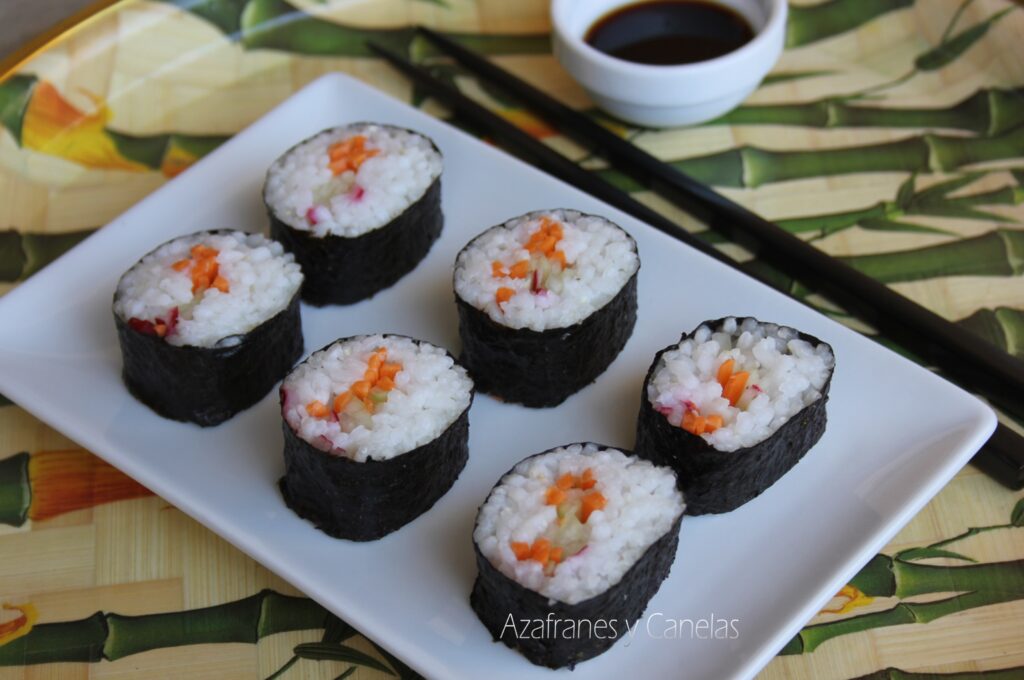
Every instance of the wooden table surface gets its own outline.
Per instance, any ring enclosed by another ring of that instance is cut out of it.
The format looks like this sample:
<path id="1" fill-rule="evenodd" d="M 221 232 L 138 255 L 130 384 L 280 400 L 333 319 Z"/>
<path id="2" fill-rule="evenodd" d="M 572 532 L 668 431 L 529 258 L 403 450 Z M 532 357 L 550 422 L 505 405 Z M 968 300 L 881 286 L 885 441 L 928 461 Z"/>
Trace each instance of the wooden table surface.
<path id="1" fill-rule="evenodd" d="M 744 105 L 719 121 L 695 128 L 651 131 L 610 123 L 617 132 L 980 336 L 979 341 L 1024 358 L 1024 9 L 1006 0 L 826 0 L 792 4 L 786 51 L 770 77 Z M 604 165 L 487 87 L 435 58 L 405 29 L 419 22 L 465 36 L 499 63 L 577 108 L 592 106 L 548 52 L 547 2 L 491 0 L 126 0 L 97 14 L 0 75 L 0 291 L 4 293 L 317 76 L 342 70 L 441 117 L 447 114 L 363 50 L 362 38 L 372 34 L 424 62 L 525 129 L 699 233 L 704 227 Z M 353 678 L 390 677 L 371 664 L 391 663 L 371 643 L 212 533 L 5 399 L 0 408 L 0 678 L 335 678 L 353 668 Z M 761 678 L 1024 678 L 1024 499 L 968 465 L 762 673 Z M 794 281 L 789 290 L 861 331 L 872 332 Z M 791 528 L 792 550 L 811 551 Z M 722 244 L 729 255 L 749 259 L 736 245 Z M 772 583 L 763 583 L 758 596 L 772 598 Z M 851 482 L 868 473 L 851 464 Z"/>

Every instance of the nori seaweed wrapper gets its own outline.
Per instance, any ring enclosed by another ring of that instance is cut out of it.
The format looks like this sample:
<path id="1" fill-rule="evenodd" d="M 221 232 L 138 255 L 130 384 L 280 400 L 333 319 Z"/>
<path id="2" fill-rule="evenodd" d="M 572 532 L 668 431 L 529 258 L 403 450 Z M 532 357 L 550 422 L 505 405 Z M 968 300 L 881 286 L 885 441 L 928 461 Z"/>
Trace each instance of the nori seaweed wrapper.
<path id="1" fill-rule="evenodd" d="M 300 516 L 311 521 L 319 529 L 332 537 L 358 541 L 376 540 L 406 525 L 430 509 L 454 484 L 468 460 L 469 413 L 473 397 L 472 392 L 468 406 L 438 437 L 414 449 L 385 460 L 368 459 L 362 463 L 319 450 L 297 435 L 283 418 L 285 474 L 279 481 L 279 487 L 287 505 Z M 326 345 L 324 349 L 344 340 L 339 340 Z"/>
<path id="2" fill-rule="evenodd" d="M 647 387 L 664 353 L 676 347 L 678 342 L 657 353 L 644 381 L 638 419 L 635 449 L 637 455 L 674 469 L 687 502 L 686 513 L 693 515 L 729 512 L 761 494 L 785 474 L 810 450 L 823 434 L 827 423 L 826 407 L 834 368 L 830 372 L 818 399 L 798 412 L 760 443 L 729 452 L 715 449 L 701 437 L 669 423 L 666 417 L 655 410 L 647 396 Z M 815 337 L 798 331 L 798 337 L 814 345 L 827 344 Z M 701 323 L 715 330 L 721 326 L 723 319 Z M 693 336 L 696 330 L 681 337 L 679 343 Z M 744 317 L 737 317 L 737 322 L 742 323 Z"/>
<path id="3" fill-rule="evenodd" d="M 478 389 L 506 401 L 536 408 L 556 406 L 597 379 L 620 353 L 633 332 L 637 313 L 637 286 L 638 268 L 614 298 L 585 319 L 570 326 L 537 331 L 527 328 L 511 328 L 495 322 L 488 314 L 455 295 L 459 321 L 459 333 L 462 344 L 461 362 L 467 367 Z M 474 245 L 472 240 L 462 251 Z M 630 237 L 635 252 L 635 241 Z"/>
<path id="4" fill-rule="evenodd" d="M 122 378 L 130 393 L 161 416 L 178 421 L 189 421 L 205 427 L 217 425 L 259 401 L 285 376 L 303 352 L 299 296 L 296 292 L 286 308 L 247 333 L 236 336 L 238 342 L 229 346 L 200 347 L 171 345 L 162 338 L 132 329 L 126 321 L 114 314 L 123 361 Z"/>
<path id="5" fill-rule="evenodd" d="M 440 174 L 420 198 L 387 224 L 355 237 L 347 237 L 331 234 L 321 238 L 304 229 L 298 229 L 278 217 L 273 208 L 266 200 L 264 188 L 264 202 L 269 216 L 271 237 L 281 242 L 288 251 L 293 253 L 305 276 L 302 288 L 302 300 L 316 306 L 354 304 L 391 286 L 417 266 L 425 257 L 442 232 L 443 216 L 441 205 L 441 179 Z M 415 134 L 426 137 L 420 133 L 409 130 Z"/>
<path id="6" fill-rule="evenodd" d="M 549 598 L 525 587 L 504 574 L 483 555 L 474 539 L 474 545 L 478 574 L 470 598 L 471 606 L 496 642 L 500 641 L 535 664 L 555 669 L 574 666 L 606 651 L 627 634 L 627 626 L 634 626 L 671 570 L 678 544 L 678 532 L 684 513 L 680 513 L 670 529 L 649 547 L 627 571 L 619 581 L 604 592 L 572 605 Z M 603 638 L 596 636 L 528 635 L 531 625 L 525 625 L 527 635 L 518 635 L 508 626 L 510 614 L 515 622 L 515 629 L 523 633 L 524 621 L 546 620 L 550 612 L 555 618 L 574 630 L 591 629 L 595 621 L 607 621 L 610 627 L 603 630 Z"/>

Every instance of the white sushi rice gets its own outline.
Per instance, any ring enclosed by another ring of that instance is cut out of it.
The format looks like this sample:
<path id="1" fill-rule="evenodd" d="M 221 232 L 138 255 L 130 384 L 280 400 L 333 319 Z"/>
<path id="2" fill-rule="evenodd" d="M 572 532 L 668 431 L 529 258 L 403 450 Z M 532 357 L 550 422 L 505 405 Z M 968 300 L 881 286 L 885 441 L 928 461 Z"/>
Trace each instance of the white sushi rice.
<path id="1" fill-rule="evenodd" d="M 721 415 L 725 424 L 713 432 L 700 435 L 715 449 L 727 452 L 754 445 L 768 438 L 793 416 L 819 398 L 834 366 L 834 356 L 829 346 L 823 343 L 816 346 L 799 338 L 795 329 L 770 323 L 760 323 L 751 318 L 727 318 L 719 328 L 699 327 L 692 337 L 683 341 L 675 348 L 664 353 L 647 387 L 647 396 L 653 407 L 665 415 L 672 425 L 679 426 L 686 408 L 696 407 L 702 416 Z M 722 394 L 723 389 L 717 380 L 718 368 L 729 359 L 735 360 L 733 372 L 746 371 L 750 374 L 742 396 L 734 407 Z"/>
<path id="2" fill-rule="evenodd" d="M 682 495 L 676 487 L 676 477 L 670 470 L 612 449 L 601 448 L 594 444 L 574 444 L 522 461 L 503 477 L 479 510 L 473 537 L 482 554 L 502 573 L 524 586 L 552 600 L 575 604 L 601 593 L 617 583 L 651 545 L 668 532 L 685 507 Z M 552 531 L 557 523 L 557 507 L 545 504 L 547 490 L 565 473 L 581 476 L 586 468 L 591 468 L 597 481 L 595 488 L 607 501 L 603 510 L 595 510 L 582 526 L 587 533 L 585 547 L 574 555 L 568 555 L 548 574 L 539 562 L 531 559 L 519 560 L 511 549 L 511 542 L 532 543 Z"/>
<path id="3" fill-rule="evenodd" d="M 286 308 L 301 286 L 303 275 L 292 254 L 286 252 L 280 244 L 261 235 L 237 231 L 215 231 L 192 234 L 169 241 L 145 256 L 122 276 L 118 284 L 114 305 L 115 313 L 126 322 L 133 318 L 145 321 L 167 320 L 173 308 L 177 308 L 179 316 L 175 329 L 164 338 L 171 345 L 200 347 L 229 346 L 240 341 L 238 336 L 252 330 Z M 175 271 L 171 266 L 177 261 L 189 259 L 191 248 L 199 243 L 216 249 L 219 273 L 229 284 L 227 293 L 211 287 L 195 294 L 189 269 Z"/>
<path id="4" fill-rule="evenodd" d="M 389 459 L 410 451 L 439 437 L 469 406 L 473 384 L 464 368 L 454 362 L 445 350 L 425 342 L 417 342 L 405 337 L 376 334 L 338 342 L 312 355 L 283 380 L 283 416 L 291 428 L 303 439 L 318 449 L 359 462 Z M 394 379 L 395 387 L 389 391 L 387 401 L 376 406 L 368 426 L 358 425 L 347 432 L 337 418 L 316 418 L 308 413 L 306 406 L 315 400 L 330 406 L 335 396 L 350 389 L 353 383 L 362 379 L 371 355 L 379 346 L 387 349 L 387 362 L 403 365 Z"/>
<path id="5" fill-rule="evenodd" d="M 495 322 L 511 328 L 527 328 L 538 331 L 569 326 L 585 319 L 612 300 L 638 270 L 640 264 L 634 241 L 620 227 L 601 217 L 588 215 L 572 210 L 544 210 L 514 218 L 483 233 L 461 252 L 456 261 L 454 279 L 455 291 L 460 298 L 485 313 Z M 518 261 L 531 258 L 526 246 L 531 235 L 538 230 L 544 217 L 562 223 L 564 235 L 556 247 L 565 254 L 567 266 L 556 278 L 555 284 L 538 293 L 531 290 L 531 277 L 517 279 L 493 276 L 492 262 L 501 262 L 506 270 Z M 512 298 L 499 305 L 495 295 L 501 286 L 514 290 Z"/>
<path id="6" fill-rule="evenodd" d="M 330 234 L 347 237 L 359 236 L 389 223 L 422 197 L 442 172 L 442 157 L 428 138 L 415 132 L 392 126 L 367 123 L 356 123 L 326 130 L 293 148 L 275 161 L 269 170 L 264 190 L 264 198 L 277 217 L 295 229 L 307 230 L 319 238 Z M 329 167 L 329 146 L 356 135 L 366 137 L 366 149 L 379 152 L 363 161 L 356 172 L 349 170 L 335 176 Z"/>

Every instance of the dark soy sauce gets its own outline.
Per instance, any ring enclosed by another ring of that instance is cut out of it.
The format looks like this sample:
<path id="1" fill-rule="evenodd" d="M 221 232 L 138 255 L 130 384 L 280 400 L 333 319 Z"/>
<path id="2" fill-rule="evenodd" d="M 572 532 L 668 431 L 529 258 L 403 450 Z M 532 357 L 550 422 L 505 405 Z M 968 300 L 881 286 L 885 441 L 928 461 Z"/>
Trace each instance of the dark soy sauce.
<path id="1" fill-rule="evenodd" d="M 709 60 L 736 50 L 751 40 L 755 34 L 744 17 L 729 7 L 705 0 L 655 0 L 626 5 L 603 16 L 590 27 L 584 38 L 585 42 L 608 55 L 628 61 L 653 65 L 677 65 Z"/>

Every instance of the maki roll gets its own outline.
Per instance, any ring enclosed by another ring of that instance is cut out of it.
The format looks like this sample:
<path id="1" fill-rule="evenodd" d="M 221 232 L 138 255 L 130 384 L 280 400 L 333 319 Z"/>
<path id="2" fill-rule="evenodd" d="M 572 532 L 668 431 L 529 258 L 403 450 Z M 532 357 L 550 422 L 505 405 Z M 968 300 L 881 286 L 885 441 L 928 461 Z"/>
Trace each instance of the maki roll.
<path id="1" fill-rule="evenodd" d="M 473 535 L 478 574 L 471 596 L 471 606 L 492 635 L 536 664 L 554 668 L 574 666 L 607 650 L 635 624 L 671 569 L 678 542 L 678 532 L 685 505 L 672 470 L 594 443 L 576 443 L 525 458 L 501 478 L 479 510 Z"/>
<path id="2" fill-rule="evenodd" d="M 705 323 L 656 355 L 643 386 L 636 438 L 636 454 L 676 470 L 691 514 L 730 512 L 763 492 L 798 462 L 821 437 L 826 427 L 826 406 L 834 364 L 832 347 L 818 339 L 785 326 L 749 318 L 730 317 Z"/>
<path id="3" fill-rule="evenodd" d="M 443 157 L 429 138 L 409 130 L 384 124 L 357 123 L 325 130 L 292 148 L 275 161 L 268 171 L 263 194 L 270 219 L 270 235 L 283 243 L 286 249 L 294 253 L 306 276 L 301 296 L 312 305 L 349 304 L 369 297 L 390 286 L 413 269 L 425 257 L 442 230 L 440 179 Z"/>
<path id="4" fill-rule="evenodd" d="M 304 350 L 298 296 L 303 277 L 300 267 L 281 245 L 261 235 L 238 231 L 223 230 L 200 232 L 171 240 L 146 255 L 120 278 L 112 304 L 123 361 L 122 379 L 131 393 L 154 411 L 167 418 L 210 426 L 219 424 L 260 400 L 288 371 Z"/>
<path id="5" fill-rule="evenodd" d="M 340 339 L 310 356 L 284 379 L 280 391 L 283 420 L 285 473 L 279 484 L 287 506 L 331 536 L 359 541 L 374 540 L 395 531 L 431 508 L 452 486 L 468 460 L 468 415 L 474 387 L 466 372 L 443 348 L 404 336 L 377 334 Z"/>
<path id="6" fill-rule="evenodd" d="M 548 210 L 529 213 L 491 228 L 476 237 L 456 256 L 454 283 L 463 351 L 461 357 L 479 389 L 502 399 L 532 407 L 555 406 L 596 379 L 608 367 L 627 342 L 635 325 L 637 306 L 637 275 L 640 263 L 634 239 L 622 229 L 606 219 L 572 210 Z"/>

